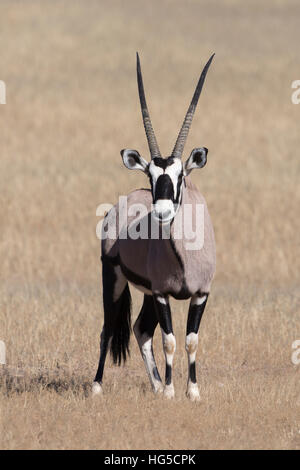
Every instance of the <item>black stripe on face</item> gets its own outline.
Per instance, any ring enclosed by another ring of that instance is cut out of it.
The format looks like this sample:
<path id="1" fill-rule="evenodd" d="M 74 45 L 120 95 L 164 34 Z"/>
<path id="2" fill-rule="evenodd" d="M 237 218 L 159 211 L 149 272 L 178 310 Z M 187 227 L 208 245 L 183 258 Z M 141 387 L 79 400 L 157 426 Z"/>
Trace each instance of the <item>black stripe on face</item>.
<path id="1" fill-rule="evenodd" d="M 181 188 L 183 176 L 183 172 L 182 171 L 178 177 L 177 186 L 177 192 L 175 202 L 176 203 L 178 204 L 180 202 L 179 200 Z"/>
<path id="2" fill-rule="evenodd" d="M 155 202 L 160 199 L 166 199 L 174 201 L 174 190 L 172 181 L 169 175 L 165 174 L 163 174 L 158 177 L 155 188 L 154 202 Z"/>
<path id="3" fill-rule="evenodd" d="M 159 167 L 163 169 L 165 171 L 168 166 L 174 163 L 174 159 L 173 157 L 163 158 L 159 158 L 157 157 L 153 159 L 154 164 Z"/>

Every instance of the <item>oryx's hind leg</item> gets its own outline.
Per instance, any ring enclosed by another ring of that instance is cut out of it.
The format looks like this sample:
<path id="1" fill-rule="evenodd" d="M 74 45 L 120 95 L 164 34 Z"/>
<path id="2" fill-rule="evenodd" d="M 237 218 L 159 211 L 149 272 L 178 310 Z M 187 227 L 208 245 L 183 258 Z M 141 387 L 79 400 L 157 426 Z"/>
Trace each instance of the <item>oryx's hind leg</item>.
<path id="1" fill-rule="evenodd" d="M 187 323 L 186 340 L 186 349 L 188 357 L 188 377 L 187 390 L 186 395 L 193 401 L 199 401 L 200 399 L 199 391 L 196 378 L 196 353 L 198 345 L 198 333 L 200 324 L 205 308 L 208 296 L 208 294 L 197 294 L 192 297 L 190 304 Z"/>
<path id="2" fill-rule="evenodd" d="M 142 308 L 133 328 L 146 368 L 152 388 L 155 393 L 162 391 L 163 387 L 162 383 L 156 364 L 153 352 L 153 337 L 158 321 L 155 309 L 153 298 L 151 295 L 144 295 L 144 300 Z"/>
<path id="3" fill-rule="evenodd" d="M 172 372 L 173 358 L 175 353 L 176 347 L 176 342 L 175 337 L 173 331 L 171 313 L 168 297 L 156 294 L 154 296 L 154 301 L 159 322 L 161 329 L 163 346 L 166 363 L 165 376 L 165 382 L 164 395 L 168 398 L 173 398 L 175 394 L 172 379 Z"/>
<path id="4" fill-rule="evenodd" d="M 120 266 L 114 266 L 107 258 L 103 258 L 102 263 L 103 300 L 104 312 L 104 323 L 101 335 L 100 348 L 100 356 L 98 368 L 93 386 L 93 393 L 98 394 L 102 393 L 102 382 L 104 367 L 108 349 L 110 348 L 114 362 L 120 365 L 122 360 L 126 361 L 126 356 L 129 349 L 130 327 L 131 301 L 130 293 L 127 281 L 122 272 Z"/>

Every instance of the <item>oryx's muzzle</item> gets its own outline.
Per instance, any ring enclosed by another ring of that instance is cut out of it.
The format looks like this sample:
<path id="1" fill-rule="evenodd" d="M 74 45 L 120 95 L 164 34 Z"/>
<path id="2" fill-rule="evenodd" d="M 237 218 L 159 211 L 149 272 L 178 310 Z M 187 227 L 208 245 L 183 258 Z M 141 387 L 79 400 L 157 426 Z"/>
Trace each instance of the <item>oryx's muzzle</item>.
<path id="1" fill-rule="evenodd" d="M 171 221 L 174 217 L 176 213 L 174 197 L 174 186 L 173 182 L 171 178 L 168 174 L 161 174 L 157 179 L 153 188 L 153 197 L 154 209 L 153 213 L 154 217 L 162 223 L 166 223 Z"/>
<path id="2" fill-rule="evenodd" d="M 175 205 L 172 200 L 164 199 L 158 199 L 154 204 L 154 208 L 153 213 L 154 217 L 161 223 L 168 223 L 175 217 L 176 211 Z"/>

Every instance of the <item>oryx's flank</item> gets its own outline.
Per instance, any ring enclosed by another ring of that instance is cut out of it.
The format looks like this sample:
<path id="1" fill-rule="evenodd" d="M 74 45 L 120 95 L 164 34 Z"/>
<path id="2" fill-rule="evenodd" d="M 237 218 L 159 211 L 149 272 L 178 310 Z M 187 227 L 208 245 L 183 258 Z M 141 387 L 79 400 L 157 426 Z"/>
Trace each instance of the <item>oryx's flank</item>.
<path id="1" fill-rule="evenodd" d="M 102 248 L 104 324 L 101 336 L 99 365 L 93 386 L 93 394 L 102 393 L 102 379 L 106 355 L 109 348 L 115 363 L 125 362 L 128 351 L 131 326 L 131 300 L 128 282 L 144 293 L 144 300 L 142 308 L 133 328 L 146 368 L 154 392 L 164 391 L 165 396 L 170 398 L 174 396 L 174 389 L 172 379 L 172 366 L 176 345 L 169 302 L 169 296 L 179 299 L 191 299 L 188 314 L 186 336 L 186 349 L 188 357 L 188 373 L 187 396 L 192 400 L 199 400 L 199 394 L 196 378 L 195 360 L 198 342 L 198 332 L 201 319 L 205 308 L 215 270 L 215 242 L 212 224 L 204 198 L 190 180 L 188 176 L 193 169 L 202 168 L 206 163 L 208 150 L 204 147 L 194 149 L 184 164 L 181 159 L 184 147 L 207 72 L 213 58 L 213 55 L 204 67 L 171 155 L 163 159 L 160 152 L 152 126 L 146 102 L 139 58 L 137 54 L 137 79 L 143 120 L 151 156 L 150 164 L 144 160 L 136 150 L 127 149 L 121 151 L 124 165 L 131 170 L 137 169 L 143 171 L 149 179 L 151 189 L 142 189 L 134 191 L 127 196 L 127 207 L 130 214 L 130 207 L 138 203 L 147 207 L 147 219 L 155 218 L 161 231 L 168 225 L 170 236 L 166 238 L 161 235 L 157 238 L 137 238 L 117 236 L 113 239 L 102 239 Z M 203 227 L 204 233 L 202 247 L 195 250 L 187 250 L 185 235 L 178 239 L 174 234 L 174 228 L 177 218 L 182 217 L 186 207 L 192 207 L 192 215 L 199 203 L 204 208 Z M 164 388 L 155 362 L 152 344 L 153 335 L 158 322 L 160 325 L 166 364 Z M 115 224 L 118 228 L 116 233 L 120 233 L 119 229 L 123 219 L 120 208 L 117 204 L 114 209 L 118 215 L 109 222 L 110 211 L 104 221 Z M 132 221 L 129 216 L 125 227 L 121 227 L 124 233 Z"/>

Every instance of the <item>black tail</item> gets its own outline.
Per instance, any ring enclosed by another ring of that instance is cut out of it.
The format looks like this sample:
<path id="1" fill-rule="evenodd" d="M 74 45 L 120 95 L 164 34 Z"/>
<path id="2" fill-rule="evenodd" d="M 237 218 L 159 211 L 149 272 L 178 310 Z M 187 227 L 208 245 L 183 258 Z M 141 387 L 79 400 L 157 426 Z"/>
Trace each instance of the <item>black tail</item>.
<path id="1" fill-rule="evenodd" d="M 131 330 L 131 297 L 128 284 L 127 283 L 122 294 L 116 302 L 113 301 L 113 295 L 116 278 L 113 266 L 111 264 L 108 260 L 103 259 L 103 293 L 104 315 L 104 333 L 106 341 L 110 343 L 110 349 L 114 364 L 121 365 L 122 361 L 126 362 L 127 356 L 129 353 L 129 345 Z"/>
<path id="2" fill-rule="evenodd" d="M 129 356 L 129 345 L 131 330 L 131 297 L 129 289 L 128 284 L 127 284 L 121 296 L 115 304 L 115 319 L 114 328 L 111 341 L 110 348 L 111 353 L 115 364 L 121 365 L 122 358 L 125 364 L 127 357 L 127 353 Z"/>

